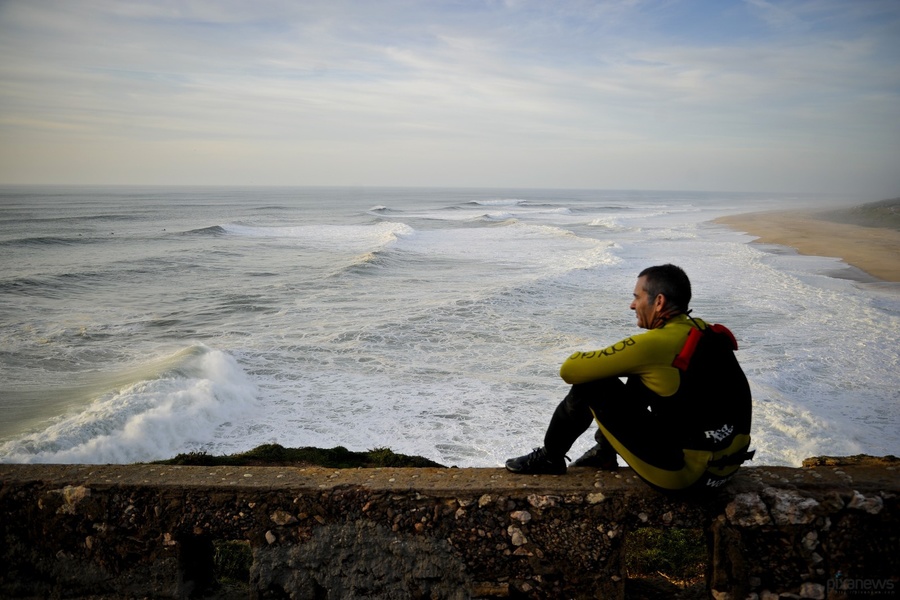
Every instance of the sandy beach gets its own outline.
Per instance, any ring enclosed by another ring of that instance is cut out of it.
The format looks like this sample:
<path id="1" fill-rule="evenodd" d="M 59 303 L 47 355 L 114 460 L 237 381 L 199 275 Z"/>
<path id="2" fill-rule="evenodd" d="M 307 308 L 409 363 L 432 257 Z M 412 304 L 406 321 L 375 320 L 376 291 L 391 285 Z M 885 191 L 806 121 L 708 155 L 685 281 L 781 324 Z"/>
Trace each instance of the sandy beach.
<path id="1" fill-rule="evenodd" d="M 858 210 L 813 212 L 781 211 L 737 215 L 720 218 L 715 221 L 759 238 L 755 242 L 781 245 L 793 248 L 802 254 L 819 256 L 836 257 L 876 278 L 891 282 L 900 282 L 900 232 L 889 218 L 877 221 L 880 226 L 866 226 L 855 223 L 860 221 Z"/>

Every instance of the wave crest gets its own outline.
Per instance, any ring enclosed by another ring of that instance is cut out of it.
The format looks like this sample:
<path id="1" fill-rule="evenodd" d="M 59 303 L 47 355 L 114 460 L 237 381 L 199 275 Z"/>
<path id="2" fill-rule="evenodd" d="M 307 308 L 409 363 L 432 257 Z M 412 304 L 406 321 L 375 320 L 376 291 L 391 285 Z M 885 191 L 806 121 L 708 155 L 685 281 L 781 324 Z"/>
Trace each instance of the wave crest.
<path id="1" fill-rule="evenodd" d="M 138 462 L 167 458 L 186 451 L 197 450 L 214 440 L 217 429 L 229 422 L 244 417 L 256 403 L 256 388 L 232 356 L 199 344 L 146 364 L 128 374 L 128 382 L 99 396 L 90 404 L 77 411 L 60 417 L 42 430 L 0 445 L 0 457 L 4 462 L 33 463 L 93 464 Z M 111 385 L 119 384 L 120 375 L 109 380 Z"/>

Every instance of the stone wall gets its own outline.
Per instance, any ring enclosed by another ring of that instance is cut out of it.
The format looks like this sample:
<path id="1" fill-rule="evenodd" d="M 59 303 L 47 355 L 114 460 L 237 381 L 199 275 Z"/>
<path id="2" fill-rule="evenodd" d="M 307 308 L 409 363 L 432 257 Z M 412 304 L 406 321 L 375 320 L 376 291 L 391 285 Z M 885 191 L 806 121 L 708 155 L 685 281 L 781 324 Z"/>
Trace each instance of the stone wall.
<path id="1" fill-rule="evenodd" d="M 702 501 L 672 499 L 651 490 L 626 468 L 614 474 L 579 468 L 564 476 L 516 476 L 499 469 L 323 469 L 319 468 L 38 465 L 0 465 L 0 513 L 3 535 L 0 598 L 184 598 L 191 597 L 312 598 L 625 598 L 624 542 L 629 532 L 641 527 L 700 528 L 706 535 L 709 552 L 707 586 L 710 597 L 736 599 L 894 597 L 900 589 L 900 481 L 894 460 L 843 466 L 825 463 L 800 469 L 761 467 L 743 469 L 728 486 Z M 213 555 L 226 541 L 246 550 L 252 561 L 244 586 L 231 590 L 214 581 Z"/>

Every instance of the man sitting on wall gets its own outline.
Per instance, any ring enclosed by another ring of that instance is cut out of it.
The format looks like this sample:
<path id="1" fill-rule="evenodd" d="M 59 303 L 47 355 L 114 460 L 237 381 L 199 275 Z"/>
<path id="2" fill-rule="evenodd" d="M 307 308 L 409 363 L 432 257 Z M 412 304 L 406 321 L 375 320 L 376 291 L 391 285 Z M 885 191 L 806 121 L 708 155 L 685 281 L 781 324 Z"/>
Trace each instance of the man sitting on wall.
<path id="1" fill-rule="evenodd" d="M 563 364 L 559 375 L 573 387 L 552 415 L 542 446 L 526 455 L 506 461 L 506 469 L 517 474 L 564 474 L 567 470 L 565 454 L 594 419 L 598 423 L 597 444 L 571 465 L 616 469 L 618 454 L 643 479 L 660 490 L 671 491 L 717 487 L 731 477 L 743 461 L 750 459 L 751 396 L 748 382 L 733 353 L 738 347 L 732 333 L 722 325 L 711 325 L 690 316 L 691 284 L 684 270 L 672 264 L 648 267 L 639 274 L 630 308 L 636 312 L 638 327 L 650 330 L 624 339 L 604 349 L 572 354 Z"/>

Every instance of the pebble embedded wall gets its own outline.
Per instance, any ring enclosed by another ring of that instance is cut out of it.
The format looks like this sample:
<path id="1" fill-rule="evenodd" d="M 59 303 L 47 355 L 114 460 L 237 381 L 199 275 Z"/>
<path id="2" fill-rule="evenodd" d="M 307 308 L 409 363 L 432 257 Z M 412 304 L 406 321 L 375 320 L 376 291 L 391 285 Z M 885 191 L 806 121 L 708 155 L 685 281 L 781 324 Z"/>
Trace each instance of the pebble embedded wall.
<path id="1" fill-rule="evenodd" d="M 630 530 L 646 526 L 703 528 L 709 539 L 709 590 L 712 598 L 851 598 L 846 582 L 894 592 L 900 567 L 897 464 L 885 459 L 841 467 L 743 469 L 729 486 L 703 501 L 671 499 L 651 490 L 626 469 L 615 474 L 573 468 L 567 476 L 515 476 L 498 469 L 302 469 L 281 467 L 59 466 L 0 465 L 0 510 L 5 540 L 0 595 L 11 597 L 54 596 L 180 598 L 212 588 L 212 558 L 216 541 L 247 541 L 252 557 L 248 586 L 252 598 L 342 598 L 356 596 L 414 598 L 623 598 L 625 594 L 624 541 Z"/>

